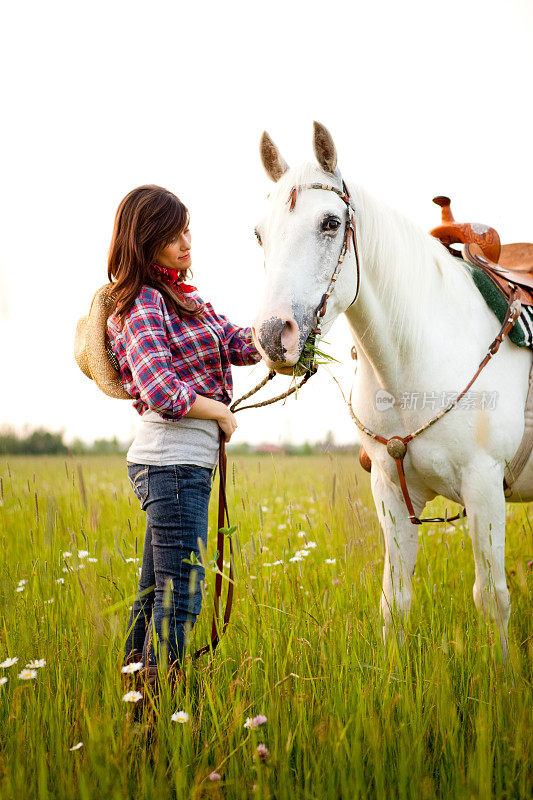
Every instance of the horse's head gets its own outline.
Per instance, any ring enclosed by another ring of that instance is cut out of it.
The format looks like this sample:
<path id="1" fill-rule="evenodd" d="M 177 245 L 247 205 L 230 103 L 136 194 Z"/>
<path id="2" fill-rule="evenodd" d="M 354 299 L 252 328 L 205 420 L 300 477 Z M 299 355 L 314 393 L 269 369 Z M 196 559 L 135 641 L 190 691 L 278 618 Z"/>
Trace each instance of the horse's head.
<path id="1" fill-rule="evenodd" d="M 327 305 L 327 311 L 320 325 L 322 334 L 326 332 L 335 318 L 353 302 L 358 279 L 357 268 L 353 245 L 340 265 L 337 281 L 331 284 L 343 247 L 348 219 L 347 203 L 332 190 L 318 189 L 292 192 L 292 188 L 314 183 L 328 184 L 343 192 L 342 178 L 338 169 L 336 150 L 331 136 L 325 127 L 315 121 L 313 143 L 317 163 L 309 163 L 290 169 L 266 131 L 262 135 L 260 149 L 263 166 L 276 186 L 269 196 L 269 209 L 256 227 L 256 236 L 264 249 L 267 277 L 265 295 L 253 327 L 255 344 L 269 368 L 290 375 L 302 352 L 305 343 L 317 321 L 317 310 L 327 290 L 332 289 Z"/>

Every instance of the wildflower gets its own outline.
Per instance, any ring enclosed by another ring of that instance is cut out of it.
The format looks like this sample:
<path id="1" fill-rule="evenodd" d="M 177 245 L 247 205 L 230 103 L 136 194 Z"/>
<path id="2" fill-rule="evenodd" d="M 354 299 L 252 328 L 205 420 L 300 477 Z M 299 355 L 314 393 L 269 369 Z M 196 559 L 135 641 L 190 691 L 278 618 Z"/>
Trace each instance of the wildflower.
<path id="1" fill-rule="evenodd" d="M 256 750 L 258 754 L 261 761 L 266 761 L 270 754 L 268 749 L 264 743 L 260 743 L 257 747 Z"/>
<path id="2" fill-rule="evenodd" d="M 18 674 L 18 678 L 22 680 L 29 680 L 33 679 L 37 677 L 37 671 L 36 669 L 27 668 L 23 670 Z"/>
<path id="3" fill-rule="evenodd" d="M 64 557 L 62 558 L 67 558 L 72 557 L 72 553 L 69 551 L 63 551 L 62 556 Z"/>
<path id="4" fill-rule="evenodd" d="M 88 556 L 87 561 L 93 563 L 95 563 L 99 560 L 95 557 L 89 557 Z"/>
<path id="5" fill-rule="evenodd" d="M 527 562 L 527 566 L 530 571 L 533 567 L 533 560 L 531 560 Z"/>
<path id="6" fill-rule="evenodd" d="M 31 663 L 26 664 L 26 668 L 29 669 L 35 669 L 44 667 L 46 665 L 46 661 L 43 659 L 38 659 L 36 660 L 29 662 Z"/>
<path id="7" fill-rule="evenodd" d="M 189 716 L 187 712 L 183 711 L 177 711 L 172 714 L 171 719 L 172 721 L 181 723 L 185 723 L 189 720 Z"/>
<path id="8" fill-rule="evenodd" d="M 219 780 L 221 779 L 221 775 L 218 772 L 214 771 L 209 774 L 209 779 L 212 781 Z"/>
<path id="9" fill-rule="evenodd" d="M 0 677 L 0 686 L 5 684 L 8 680 L 9 679 L 5 676 L 1 676 L 3 677 Z"/>
<path id="10" fill-rule="evenodd" d="M 332 585 L 336 586 L 340 584 L 340 580 L 337 578 L 336 578 L 332 580 Z"/>
<path id="11" fill-rule="evenodd" d="M 278 560 L 274 562 L 273 561 L 272 566 L 278 565 L 283 563 L 283 561 L 282 560 Z"/>
<path id="12" fill-rule="evenodd" d="M 18 661 L 18 657 L 9 657 L 3 661 L 0 665 L 1 668 L 6 668 L 14 665 Z"/>
<path id="13" fill-rule="evenodd" d="M 299 531 L 297 534 L 297 536 L 301 538 L 305 536 L 306 535 L 305 531 Z"/>
<path id="14" fill-rule="evenodd" d="M 245 722 L 243 727 L 248 728 L 253 728 L 255 729 L 267 722 L 267 717 L 263 715 L 258 715 L 253 718 L 248 717 Z"/>
<path id="15" fill-rule="evenodd" d="M 311 542 L 307 542 L 307 543 L 304 547 L 308 549 L 313 549 L 317 547 L 317 543 L 314 541 L 309 541 Z"/>
<path id="16" fill-rule="evenodd" d="M 278 530 L 282 530 L 286 529 L 287 525 L 283 523 L 278 525 Z"/>
<path id="17" fill-rule="evenodd" d="M 299 552 L 289 559 L 290 562 L 295 562 L 302 561 L 303 559 L 303 558 Z"/>
<path id="18" fill-rule="evenodd" d="M 83 742 L 80 741 L 75 745 L 70 748 L 70 751 L 75 751 L 79 749 L 83 746 Z"/>
<path id="19" fill-rule="evenodd" d="M 85 550 L 78 550 L 78 558 L 82 559 L 87 557 L 89 555 L 89 551 Z"/>
<path id="20" fill-rule="evenodd" d="M 336 563 L 336 559 L 334 558 L 332 559 L 325 559 L 325 563 L 330 564 L 334 564 Z"/>
<path id="21" fill-rule="evenodd" d="M 18 583 L 19 586 L 23 586 L 28 583 L 28 580 L 26 579 L 20 579 Z"/>
<path id="22" fill-rule="evenodd" d="M 129 557 L 130 558 L 126 558 L 125 561 L 127 563 L 135 563 L 139 562 L 139 558 Z"/>
<path id="23" fill-rule="evenodd" d="M 73 571 L 73 568 L 68 566 L 64 566 L 62 569 L 63 572 L 67 573 Z"/>
<path id="24" fill-rule="evenodd" d="M 133 662 L 126 665 L 122 667 L 122 673 L 131 674 L 135 672 L 136 672 L 142 668 L 142 661 L 138 662 Z"/>
<path id="25" fill-rule="evenodd" d="M 44 603 L 50 604 L 54 602 L 54 598 L 53 597 L 49 599 L 44 601 Z"/>
<path id="26" fill-rule="evenodd" d="M 261 509 L 264 513 L 268 513 L 270 510 L 268 506 L 261 506 Z"/>
<path id="27" fill-rule="evenodd" d="M 129 691 L 122 698 L 124 702 L 130 702 L 135 703 L 142 699 L 142 693 L 137 691 Z"/>
<path id="28" fill-rule="evenodd" d="M 21 586 L 17 586 L 16 588 L 16 592 L 22 592 L 24 591 L 24 587 L 23 585 Z"/>
<path id="29" fill-rule="evenodd" d="M 59 578 L 54 581 L 58 584 L 64 584 L 65 582 L 64 578 L 60 578 L 62 577 Z"/>

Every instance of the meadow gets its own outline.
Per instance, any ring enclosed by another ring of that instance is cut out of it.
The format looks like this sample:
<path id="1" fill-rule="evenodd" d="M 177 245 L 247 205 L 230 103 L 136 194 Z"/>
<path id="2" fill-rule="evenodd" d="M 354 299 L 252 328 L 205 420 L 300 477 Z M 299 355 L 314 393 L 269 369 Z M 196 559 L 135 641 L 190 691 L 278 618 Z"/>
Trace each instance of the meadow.
<path id="1" fill-rule="evenodd" d="M 185 680 L 173 699 L 164 691 L 150 719 L 134 720 L 121 672 L 127 615 L 135 593 L 146 519 L 128 483 L 124 457 L 41 458 L 5 457 L 0 461 L 0 663 L 0 744 L 0 799 L 20 799 L 235 798 L 318 799 L 530 798 L 533 784 L 531 753 L 533 634 L 531 611 L 533 549 L 530 505 L 507 506 L 507 578 L 512 600 L 509 660 L 502 665 L 495 631 L 477 615 L 472 599 L 473 561 L 467 523 L 424 525 L 420 530 L 413 605 L 404 646 L 382 644 L 378 609 L 383 561 L 382 539 L 366 475 L 353 456 L 326 455 L 309 457 L 228 457 L 228 495 L 234 534 L 236 585 L 231 621 L 213 656 L 187 660 Z M 214 578 L 216 481 L 210 507 L 211 518 L 203 609 L 191 636 L 190 653 L 210 639 Z M 175 711 L 186 711 L 185 723 L 171 720 Z M 431 509 L 442 513 L 445 501 L 438 500 Z"/>

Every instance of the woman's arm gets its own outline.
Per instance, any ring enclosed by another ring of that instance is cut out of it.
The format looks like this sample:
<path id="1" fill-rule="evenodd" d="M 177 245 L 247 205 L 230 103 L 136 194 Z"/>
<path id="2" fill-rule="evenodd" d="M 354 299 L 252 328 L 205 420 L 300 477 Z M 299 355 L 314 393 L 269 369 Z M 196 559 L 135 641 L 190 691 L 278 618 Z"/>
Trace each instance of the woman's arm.
<path id="1" fill-rule="evenodd" d="M 231 363 L 235 365 L 248 365 L 257 363 L 261 360 L 261 356 L 253 343 L 251 327 L 241 327 L 234 324 L 229 321 L 225 315 L 215 313 L 211 303 L 207 302 L 206 305 L 209 309 L 210 313 L 224 329 L 225 335 L 229 350 Z"/>
<path id="2" fill-rule="evenodd" d="M 199 419 L 215 419 L 224 433 L 226 442 L 228 443 L 237 426 L 234 414 L 230 411 L 228 407 L 221 402 L 198 394 L 197 393 L 194 402 L 190 408 L 184 416 Z"/>
<path id="3" fill-rule="evenodd" d="M 200 395 L 183 381 L 179 380 L 172 365 L 172 356 L 168 345 L 162 309 L 155 297 L 135 306 L 124 322 L 124 340 L 126 357 L 140 398 L 152 409 L 166 419 L 173 420 L 186 416 L 199 419 L 215 419 L 224 432 L 226 441 L 229 441 L 237 426 L 234 416 L 222 402 Z"/>

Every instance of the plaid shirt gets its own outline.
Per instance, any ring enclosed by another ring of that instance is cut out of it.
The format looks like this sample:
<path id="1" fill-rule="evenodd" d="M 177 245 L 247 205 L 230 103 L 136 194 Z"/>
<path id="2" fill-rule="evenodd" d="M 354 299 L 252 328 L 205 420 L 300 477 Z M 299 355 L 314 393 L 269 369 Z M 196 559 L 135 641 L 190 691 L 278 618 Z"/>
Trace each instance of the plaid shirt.
<path id="1" fill-rule="evenodd" d="M 179 419 L 187 413 L 198 394 L 229 404 L 232 397 L 231 364 L 244 365 L 260 362 L 261 357 L 253 344 L 250 327 L 242 328 L 230 323 L 225 316 L 217 314 L 209 302 L 205 302 L 205 310 L 197 317 L 181 317 L 168 310 L 160 291 L 144 285 L 124 321 L 123 331 L 119 331 L 118 322 L 113 314 L 108 318 L 107 327 L 111 347 L 119 363 L 121 380 L 125 390 L 135 398 L 134 407 L 141 416 L 149 407 L 165 419 Z M 195 288 L 190 294 L 191 298 L 204 303 Z"/>

